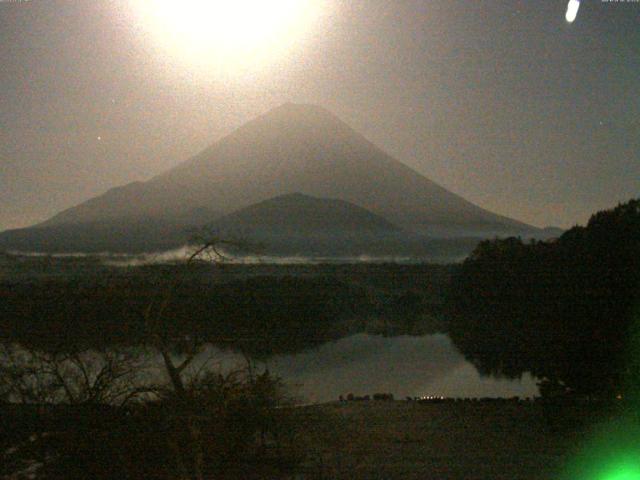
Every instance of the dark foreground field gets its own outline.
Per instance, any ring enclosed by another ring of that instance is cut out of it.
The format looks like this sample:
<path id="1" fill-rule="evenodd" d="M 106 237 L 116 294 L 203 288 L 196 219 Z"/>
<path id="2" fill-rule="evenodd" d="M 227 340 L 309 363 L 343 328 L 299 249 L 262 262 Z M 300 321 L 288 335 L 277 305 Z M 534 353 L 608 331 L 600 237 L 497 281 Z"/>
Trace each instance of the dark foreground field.
<path id="1" fill-rule="evenodd" d="M 371 401 L 324 404 L 301 408 L 298 413 L 301 417 L 298 423 L 309 458 L 299 478 L 354 479 L 487 479 L 558 479 L 561 471 L 572 455 L 572 449 L 579 444 L 583 435 L 576 429 L 551 430 L 540 403 L 487 402 L 426 404 L 398 401 Z M 568 414 L 582 416 L 582 412 L 568 412 Z"/>
<path id="2" fill-rule="evenodd" d="M 264 451 L 258 450 L 227 467 L 217 475 L 202 478 L 315 480 L 324 479 L 378 479 L 465 480 L 568 479 L 597 480 L 613 478 L 634 479 L 638 476 L 610 477 L 595 473 L 588 465 L 619 441 L 637 443 L 639 416 L 624 414 L 621 406 L 579 402 L 564 404 L 540 400 L 528 402 L 495 399 L 484 401 L 447 401 L 440 403 L 425 403 L 413 401 L 354 401 L 279 408 L 274 411 L 287 439 L 284 443 L 268 443 Z M 27 444 L 36 437 L 25 430 L 19 435 L 6 438 L 0 459 L 11 460 L 26 476 L 2 475 L 13 471 L 8 464 L 0 467 L 0 478 L 95 478 L 91 472 L 101 471 L 101 478 L 166 478 L 164 464 L 171 461 L 171 452 L 161 453 L 167 432 L 160 426 L 149 425 L 150 429 L 136 430 L 136 437 L 127 439 L 133 452 L 113 457 L 116 464 L 128 455 L 149 451 L 139 458 L 148 460 L 148 452 L 160 455 L 155 463 L 141 469 L 137 476 L 105 476 L 109 466 L 101 462 L 109 456 L 102 441 L 72 446 L 76 454 L 69 458 L 74 475 L 42 475 L 41 461 L 20 462 L 13 458 L 17 443 Z M 64 431 L 77 422 L 52 424 L 40 431 L 40 438 L 46 441 L 73 441 L 95 430 L 94 435 L 106 434 L 98 425 L 117 421 L 118 412 L 107 409 L 101 413 L 96 409 L 66 414 L 84 421 L 74 426 L 75 434 L 64 436 Z M 604 446 L 591 453 L 587 449 L 603 426 L 610 431 Z M 574 468 L 581 460 L 586 467 Z M 66 411 L 60 411 L 57 417 L 63 418 Z"/>

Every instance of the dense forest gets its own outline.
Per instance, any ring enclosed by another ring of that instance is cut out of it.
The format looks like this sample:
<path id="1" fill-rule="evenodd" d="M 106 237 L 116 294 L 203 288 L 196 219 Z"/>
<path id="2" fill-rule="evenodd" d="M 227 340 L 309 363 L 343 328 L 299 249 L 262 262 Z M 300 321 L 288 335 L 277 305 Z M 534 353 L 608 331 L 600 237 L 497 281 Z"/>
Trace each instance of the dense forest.
<path id="1" fill-rule="evenodd" d="M 187 265 L 156 265 L 128 268 L 109 268 L 78 259 L 53 259 L 49 265 L 46 258 L 27 260 L 28 266 L 22 266 L 13 258 L 13 272 L 0 282 L 0 323 L 4 340 L 13 341 L 48 350 L 64 348 L 100 348 L 111 345 L 139 345 L 149 342 L 151 328 L 159 328 L 169 337 L 195 336 L 206 342 L 239 350 L 258 358 L 280 353 L 296 352 L 358 332 L 389 334 L 407 333 L 420 334 L 442 331 L 441 300 L 453 268 L 427 265 L 243 266 L 220 267 L 206 263 Z"/>
<path id="2" fill-rule="evenodd" d="M 625 389 L 635 389 L 639 379 L 638 371 L 640 303 L 640 200 L 632 200 L 613 209 L 594 214 L 585 227 L 574 227 L 554 241 L 526 243 L 517 238 L 489 240 L 481 242 L 453 278 L 447 300 L 449 332 L 453 341 L 481 372 L 499 376 L 516 377 L 527 371 L 551 384 L 585 394 L 617 395 Z"/>

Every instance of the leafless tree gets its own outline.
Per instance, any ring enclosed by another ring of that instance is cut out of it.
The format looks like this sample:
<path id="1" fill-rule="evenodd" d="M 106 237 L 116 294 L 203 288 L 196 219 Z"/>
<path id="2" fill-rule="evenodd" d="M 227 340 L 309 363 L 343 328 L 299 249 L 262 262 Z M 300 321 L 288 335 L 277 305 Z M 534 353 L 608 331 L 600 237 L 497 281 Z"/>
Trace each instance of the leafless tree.
<path id="1" fill-rule="evenodd" d="M 1 344 L 0 349 L 0 397 L 6 401 L 28 404 L 87 404 L 124 405 L 143 395 L 153 394 L 157 387 L 144 381 L 145 361 L 140 353 L 123 349 L 83 350 L 68 348 L 58 351 L 42 351 L 16 344 Z"/>
<path id="2" fill-rule="evenodd" d="M 209 462 L 226 463 L 241 455 L 256 442 L 264 448 L 270 433 L 273 443 L 280 448 L 282 437 L 278 432 L 282 431 L 286 423 L 273 420 L 278 416 L 283 417 L 285 411 L 275 409 L 288 401 L 282 383 L 267 372 L 256 375 L 250 358 L 246 357 L 247 367 L 226 373 L 209 369 L 206 360 L 199 369 L 194 369 L 195 361 L 203 352 L 205 343 L 196 333 L 177 338 L 169 336 L 165 327 L 170 305 L 189 273 L 190 267 L 203 262 L 219 266 L 227 259 L 222 249 L 226 247 L 237 248 L 247 248 L 243 243 L 209 237 L 197 237 L 193 244 L 193 251 L 187 256 L 181 269 L 174 270 L 172 275 L 164 283 L 164 289 L 156 299 L 147 306 L 143 314 L 152 345 L 161 355 L 165 372 L 169 380 L 170 389 L 165 393 L 165 400 L 169 406 L 170 422 L 175 427 L 174 434 L 166 437 L 180 478 L 184 479 L 203 480 L 210 471 Z"/>

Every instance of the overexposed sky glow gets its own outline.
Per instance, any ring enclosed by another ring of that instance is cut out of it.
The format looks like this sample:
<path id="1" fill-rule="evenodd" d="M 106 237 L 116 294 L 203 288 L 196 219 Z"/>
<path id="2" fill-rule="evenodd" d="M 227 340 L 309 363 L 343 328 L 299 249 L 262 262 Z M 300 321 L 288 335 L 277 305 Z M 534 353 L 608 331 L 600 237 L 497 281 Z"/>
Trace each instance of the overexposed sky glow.
<path id="1" fill-rule="evenodd" d="M 181 163 L 253 118 L 285 102 L 312 103 L 328 109 L 389 154 L 448 189 L 489 210 L 539 226 L 584 224 L 592 213 L 638 195 L 640 172 L 640 97 L 636 94 L 639 63 L 638 2 L 582 2 L 576 21 L 569 25 L 564 16 L 568 2 L 415 0 L 391 1 L 302 0 L 211 2 L 191 0 L 45 0 L 0 3 L 0 165 L 0 230 L 31 225 L 117 186 L 146 180 Z"/>
<path id="2" fill-rule="evenodd" d="M 206 72 L 231 75 L 262 67 L 278 60 L 302 42 L 322 14 L 325 7 L 322 1 L 302 0 L 132 0 L 139 24 L 148 35 L 150 41 L 155 43 L 167 56 L 182 63 L 185 68 L 202 69 Z"/>

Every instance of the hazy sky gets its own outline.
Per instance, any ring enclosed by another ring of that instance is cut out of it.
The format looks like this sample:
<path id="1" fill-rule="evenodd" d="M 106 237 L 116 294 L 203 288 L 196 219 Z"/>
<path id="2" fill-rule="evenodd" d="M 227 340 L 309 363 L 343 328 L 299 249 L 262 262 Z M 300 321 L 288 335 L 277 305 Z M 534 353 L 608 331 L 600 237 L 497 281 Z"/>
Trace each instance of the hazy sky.
<path id="1" fill-rule="evenodd" d="M 487 209 L 538 225 L 568 226 L 586 221 L 590 213 L 640 194 L 640 2 L 585 0 L 573 25 L 564 20 L 565 0 L 319 1 L 319 16 L 293 39 L 288 49 L 255 66 L 208 69 L 185 60 L 150 31 L 134 4 L 145 0 L 102 1 L 98 0 L 0 0 L 0 229 L 31 224 L 120 184 L 150 177 L 187 159 L 246 121 L 286 101 L 322 104 L 392 155 L 442 185 Z"/>

